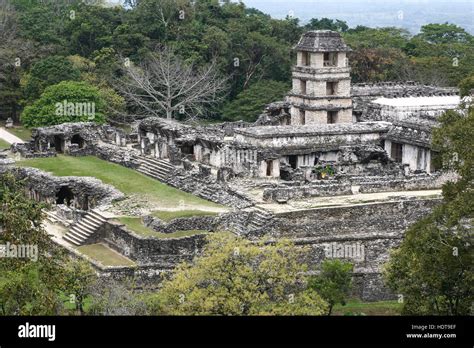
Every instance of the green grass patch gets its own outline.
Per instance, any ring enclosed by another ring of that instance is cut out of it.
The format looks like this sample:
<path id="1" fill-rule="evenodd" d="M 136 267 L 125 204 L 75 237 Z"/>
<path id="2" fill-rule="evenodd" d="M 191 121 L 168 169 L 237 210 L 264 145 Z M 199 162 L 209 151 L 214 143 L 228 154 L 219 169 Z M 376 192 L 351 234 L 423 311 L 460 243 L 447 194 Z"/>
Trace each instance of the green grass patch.
<path id="1" fill-rule="evenodd" d="M 121 217 L 116 220 L 118 221 L 126 226 L 131 231 L 143 236 L 148 237 L 153 237 L 161 239 L 173 238 L 177 238 L 191 236 L 199 234 L 203 234 L 208 233 L 208 231 L 198 230 L 179 231 L 171 233 L 163 233 L 157 232 L 152 229 L 145 226 L 142 221 L 142 218 L 138 217 Z"/>
<path id="2" fill-rule="evenodd" d="M 5 129 L 12 134 L 25 141 L 27 141 L 31 140 L 32 132 L 32 130 L 21 126 L 15 126 L 12 128 Z"/>
<path id="3" fill-rule="evenodd" d="M 12 145 L 2 139 L 0 139 L 0 150 L 11 148 L 9 147 Z"/>
<path id="4" fill-rule="evenodd" d="M 332 315 L 375 315 L 388 316 L 401 315 L 402 304 L 398 303 L 396 300 L 392 301 L 363 302 L 357 299 L 351 299 L 343 306 L 339 304 L 334 306 Z"/>
<path id="5" fill-rule="evenodd" d="M 95 260 L 99 262 L 105 266 L 134 266 L 135 264 L 133 261 L 123 256 L 117 252 L 102 244 L 91 244 L 77 247 L 77 250 Z"/>
<path id="6" fill-rule="evenodd" d="M 89 176 L 97 178 L 106 183 L 115 187 L 126 195 L 138 194 L 150 201 L 165 207 L 175 207 L 184 204 L 192 206 L 222 207 L 222 206 L 202 199 L 193 195 L 171 187 L 136 171 L 116 164 L 105 161 L 93 156 L 76 157 L 61 155 L 55 157 L 28 159 L 16 163 L 21 166 L 34 167 L 49 172 L 57 176 Z"/>
<path id="7" fill-rule="evenodd" d="M 214 216 L 218 214 L 219 213 L 206 211 L 198 210 L 180 210 L 178 211 L 154 211 L 151 215 L 160 219 L 166 222 L 168 222 L 176 218 L 186 218 L 200 216 Z"/>

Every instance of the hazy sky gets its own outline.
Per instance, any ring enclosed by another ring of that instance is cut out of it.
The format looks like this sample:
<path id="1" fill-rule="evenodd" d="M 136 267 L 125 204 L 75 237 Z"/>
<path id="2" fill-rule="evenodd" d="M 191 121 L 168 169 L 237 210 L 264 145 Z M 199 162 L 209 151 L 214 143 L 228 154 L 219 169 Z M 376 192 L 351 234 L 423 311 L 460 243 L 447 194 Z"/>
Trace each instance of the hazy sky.
<path id="1" fill-rule="evenodd" d="M 424 24 L 450 22 L 461 26 L 474 34 L 474 0 L 242 0 L 247 6 L 256 8 L 277 18 L 285 18 L 288 14 L 298 18 L 304 22 L 312 18 L 318 18 L 325 17 L 344 20 L 351 26 L 361 25 L 372 26 L 390 26 L 403 27 L 415 32 Z"/>
<path id="2" fill-rule="evenodd" d="M 254 7 L 276 18 L 284 18 L 289 15 L 300 19 L 303 23 L 312 18 L 318 18 L 325 17 L 344 20 L 352 27 L 362 25 L 373 27 L 388 26 L 403 27 L 416 34 L 421 26 L 430 23 L 442 23 L 447 22 L 457 24 L 474 34 L 474 0 L 242 0 L 249 7 Z M 121 3 L 121 0 L 108 0 L 109 3 Z"/>

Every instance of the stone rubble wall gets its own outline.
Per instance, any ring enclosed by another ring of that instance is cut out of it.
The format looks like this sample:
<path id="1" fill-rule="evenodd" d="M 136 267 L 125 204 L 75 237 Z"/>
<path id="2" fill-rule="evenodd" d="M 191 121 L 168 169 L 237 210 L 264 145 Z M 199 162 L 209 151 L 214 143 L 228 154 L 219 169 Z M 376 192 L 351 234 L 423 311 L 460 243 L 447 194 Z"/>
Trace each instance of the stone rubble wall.
<path id="1" fill-rule="evenodd" d="M 151 237 L 144 237 L 127 230 L 124 225 L 113 221 L 107 221 L 99 230 L 96 235 L 99 240 L 106 243 L 108 246 L 136 262 L 141 266 L 146 265 L 153 265 L 159 269 L 170 269 L 174 267 L 178 264 L 185 261 L 191 261 L 194 256 L 201 250 L 205 242 L 205 234 L 176 238 L 166 238 L 162 239 Z"/>
<path id="2" fill-rule="evenodd" d="M 198 216 L 182 218 L 175 218 L 168 222 L 166 222 L 158 218 L 151 216 L 145 216 L 143 219 L 144 225 L 158 232 L 165 233 L 171 233 L 179 231 L 198 230 L 217 231 L 220 225 L 218 216 Z"/>
<path id="3" fill-rule="evenodd" d="M 43 200 L 50 203 L 55 204 L 56 200 L 56 195 L 63 186 L 67 186 L 71 190 L 74 195 L 74 199 L 80 204 L 86 198 L 90 209 L 100 206 L 109 204 L 113 201 L 125 198 L 124 194 L 110 185 L 104 183 L 96 178 L 90 177 L 74 177 L 76 176 L 60 177 L 54 176 L 38 169 L 26 167 L 17 167 L 5 169 L 12 172 L 19 180 L 26 179 L 26 186 L 29 191 L 31 197 L 38 200 Z"/>
<path id="4" fill-rule="evenodd" d="M 447 181 L 455 181 L 459 178 L 454 172 L 438 172 L 431 175 L 416 175 L 408 178 L 398 179 L 389 179 L 381 177 L 378 181 L 374 181 L 360 182 L 359 192 L 364 193 L 386 192 L 395 191 L 425 190 L 440 189 Z"/>
<path id="5" fill-rule="evenodd" d="M 292 199 L 301 199 L 313 197 L 324 197 L 331 196 L 348 195 L 352 194 L 350 182 L 339 182 L 335 181 L 333 182 L 329 181 L 327 182 L 312 183 L 308 185 L 287 187 L 267 188 L 263 190 L 263 200 L 265 201 L 286 202 Z"/>
<path id="6" fill-rule="evenodd" d="M 393 202 L 373 203 L 336 207 L 330 207 L 296 211 L 276 214 L 267 232 L 267 236 L 273 239 L 288 238 L 292 240 L 298 245 L 307 245 L 311 250 L 307 262 L 312 265 L 316 265 L 323 261 L 327 256 L 326 248 L 334 243 L 338 246 L 346 246 L 363 245 L 364 259 L 347 258 L 354 263 L 354 274 L 355 292 L 364 300 L 378 300 L 394 298 L 393 294 L 383 286 L 381 267 L 389 259 L 389 250 L 399 245 L 407 228 L 431 212 L 434 207 L 441 202 L 441 199 L 432 199 L 418 200 L 408 199 Z"/>

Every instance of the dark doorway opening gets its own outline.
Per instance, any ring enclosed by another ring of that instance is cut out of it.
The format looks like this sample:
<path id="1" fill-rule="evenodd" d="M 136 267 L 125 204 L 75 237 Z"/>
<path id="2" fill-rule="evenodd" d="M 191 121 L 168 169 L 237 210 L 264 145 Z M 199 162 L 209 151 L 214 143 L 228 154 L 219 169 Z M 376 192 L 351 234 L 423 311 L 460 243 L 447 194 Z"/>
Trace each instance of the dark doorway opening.
<path id="1" fill-rule="evenodd" d="M 56 151 L 56 152 L 61 153 L 65 152 L 64 151 L 64 141 L 62 137 L 58 135 L 55 135 L 54 138 L 54 147 Z"/>
<path id="2" fill-rule="evenodd" d="M 182 154 L 187 155 L 194 155 L 194 147 L 195 146 L 186 144 L 181 146 L 181 150 Z"/>
<path id="3" fill-rule="evenodd" d="M 71 144 L 77 144 L 78 146 L 78 148 L 83 148 L 85 143 L 84 144 L 84 140 L 79 134 L 75 134 L 71 139 Z"/>
<path id="4" fill-rule="evenodd" d="M 68 206 L 70 206 L 71 203 L 74 198 L 74 195 L 70 188 L 67 186 L 61 186 L 61 187 L 57 194 L 56 195 L 56 203 L 59 204 L 64 204 Z"/>
<path id="5" fill-rule="evenodd" d="M 266 171 L 266 176 L 272 176 L 273 174 L 273 161 L 271 160 L 267 160 L 266 163 L 267 166 Z"/>
<path id="6" fill-rule="evenodd" d="M 394 161 L 397 162 L 401 163 L 402 162 L 403 154 L 403 145 L 399 143 L 392 142 L 391 149 L 391 156 Z"/>
<path id="7" fill-rule="evenodd" d="M 297 168 L 297 161 L 298 157 L 295 155 L 290 155 L 289 158 L 289 163 L 292 168 L 295 169 Z"/>

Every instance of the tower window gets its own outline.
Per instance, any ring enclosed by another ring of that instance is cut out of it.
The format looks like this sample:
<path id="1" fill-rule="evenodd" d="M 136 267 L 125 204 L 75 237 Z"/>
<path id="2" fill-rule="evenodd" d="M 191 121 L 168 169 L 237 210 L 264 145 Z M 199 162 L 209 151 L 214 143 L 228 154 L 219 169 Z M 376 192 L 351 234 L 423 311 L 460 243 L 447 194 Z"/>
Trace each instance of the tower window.
<path id="1" fill-rule="evenodd" d="M 328 124 L 332 124 L 337 123 L 338 116 L 338 112 L 336 111 L 328 111 L 327 116 L 327 122 Z"/>
<path id="2" fill-rule="evenodd" d="M 337 86 L 337 82 L 326 82 L 326 94 L 329 95 L 334 95 L 336 94 Z"/>
<path id="3" fill-rule="evenodd" d="M 307 92 L 306 93 L 307 82 L 302 80 L 300 82 L 300 93 L 302 94 L 306 94 Z"/>
<path id="4" fill-rule="evenodd" d="M 337 53 L 335 52 L 325 52 L 323 58 L 323 66 L 328 66 L 328 67 L 337 65 Z"/>
<path id="5" fill-rule="evenodd" d="M 305 125 L 305 110 L 300 109 L 299 111 L 300 125 Z"/>
<path id="6" fill-rule="evenodd" d="M 305 66 L 310 66 L 311 64 L 311 57 L 310 52 L 307 52 L 303 51 L 302 54 L 302 65 Z"/>

